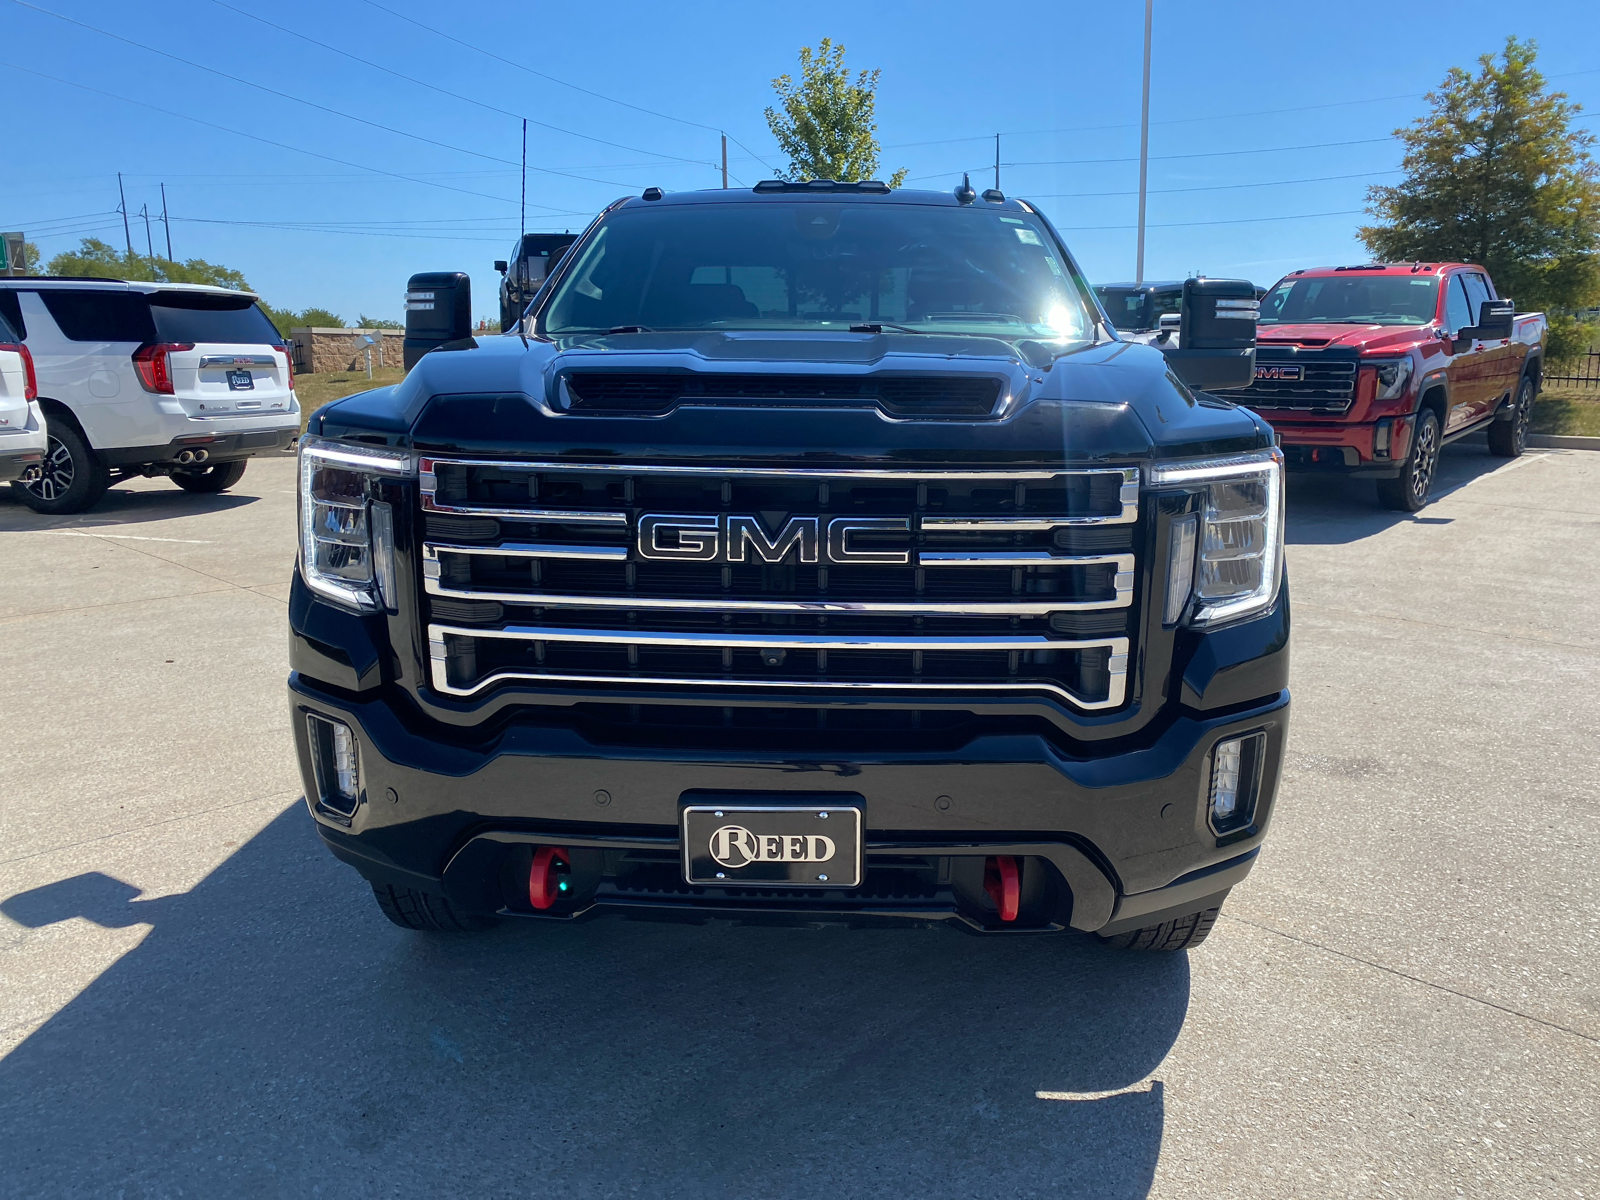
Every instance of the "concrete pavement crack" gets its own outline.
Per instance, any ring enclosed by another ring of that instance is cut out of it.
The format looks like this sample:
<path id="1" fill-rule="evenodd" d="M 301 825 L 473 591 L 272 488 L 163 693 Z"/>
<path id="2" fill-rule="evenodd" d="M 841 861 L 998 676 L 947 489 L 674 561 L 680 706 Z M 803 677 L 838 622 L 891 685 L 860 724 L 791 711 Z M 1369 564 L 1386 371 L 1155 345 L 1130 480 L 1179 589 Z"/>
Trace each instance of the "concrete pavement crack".
<path id="1" fill-rule="evenodd" d="M 1224 912 L 1221 917 L 1325 952 L 1330 954 L 1484 1006 L 1568 1034 L 1596 1045 L 1600 1045 L 1600 1037 L 1593 1036 L 1565 1025 L 1532 1015 L 1456 989 L 1332 947 L 1305 937 Z"/>

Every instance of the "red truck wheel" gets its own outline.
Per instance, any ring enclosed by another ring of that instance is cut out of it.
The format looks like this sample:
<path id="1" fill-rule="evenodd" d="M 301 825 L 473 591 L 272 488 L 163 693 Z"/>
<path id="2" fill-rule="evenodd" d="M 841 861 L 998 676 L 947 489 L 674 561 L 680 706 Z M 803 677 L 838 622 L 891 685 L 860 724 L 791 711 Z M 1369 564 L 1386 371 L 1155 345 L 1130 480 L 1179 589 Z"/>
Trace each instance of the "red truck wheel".
<path id="1" fill-rule="evenodd" d="M 1398 511 L 1415 512 L 1426 506 L 1430 497 L 1440 450 L 1439 421 L 1432 409 L 1419 413 L 1409 455 L 1398 478 L 1377 480 L 1378 498 L 1384 507 Z"/>

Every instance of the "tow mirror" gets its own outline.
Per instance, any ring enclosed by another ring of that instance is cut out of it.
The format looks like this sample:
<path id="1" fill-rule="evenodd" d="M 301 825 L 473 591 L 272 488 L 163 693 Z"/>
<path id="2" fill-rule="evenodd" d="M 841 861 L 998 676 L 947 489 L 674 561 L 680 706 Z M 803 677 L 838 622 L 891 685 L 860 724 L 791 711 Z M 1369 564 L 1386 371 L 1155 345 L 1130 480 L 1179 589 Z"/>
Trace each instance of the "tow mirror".
<path id="1" fill-rule="evenodd" d="M 408 282 L 405 302 L 406 318 L 403 358 L 406 370 L 410 370 L 425 353 L 446 343 L 470 338 L 472 331 L 470 277 L 464 272 L 431 272 L 413 275 Z"/>
<path id="2" fill-rule="evenodd" d="M 1190 386 L 1205 391 L 1246 388 L 1253 382 L 1255 370 L 1256 328 L 1259 306 L 1254 285 L 1244 280 L 1192 278 L 1185 281 L 1182 297 L 1177 344 L 1161 346 L 1172 370 Z"/>
<path id="3" fill-rule="evenodd" d="M 495 270 L 502 275 L 506 273 L 508 266 L 507 260 L 495 260 L 493 265 Z"/>
<path id="4" fill-rule="evenodd" d="M 1515 304 L 1511 299 L 1486 300 L 1480 304 L 1478 325 L 1474 329 L 1461 331 L 1482 340 L 1508 339 L 1512 335 L 1515 312 Z"/>

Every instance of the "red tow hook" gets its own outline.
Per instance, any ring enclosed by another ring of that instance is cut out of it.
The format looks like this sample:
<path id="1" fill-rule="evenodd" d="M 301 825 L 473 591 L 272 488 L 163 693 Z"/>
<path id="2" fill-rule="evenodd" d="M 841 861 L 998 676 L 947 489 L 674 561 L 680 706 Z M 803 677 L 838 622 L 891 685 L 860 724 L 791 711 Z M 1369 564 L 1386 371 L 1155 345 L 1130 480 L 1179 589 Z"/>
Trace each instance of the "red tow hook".
<path id="1" fill-rule="evenodd" d="M 1013 856 L 992 856 L 985 860 L 984 888 L 996 906 L 1002 922 L 1013 922 L 1018 916 L 1020 900 L 1020 874 L 1017 859 Z"/>
<path id="2" fill-rule="evenodd" d="M 541 845 L 534 854 L 529 878 L 529 900 L 534 910 L 543 911 L 552 907 L 558 899 L 567 892 L 569 885 L 567 876 L 570 869 L 570 861 L 566 849 Z"/>

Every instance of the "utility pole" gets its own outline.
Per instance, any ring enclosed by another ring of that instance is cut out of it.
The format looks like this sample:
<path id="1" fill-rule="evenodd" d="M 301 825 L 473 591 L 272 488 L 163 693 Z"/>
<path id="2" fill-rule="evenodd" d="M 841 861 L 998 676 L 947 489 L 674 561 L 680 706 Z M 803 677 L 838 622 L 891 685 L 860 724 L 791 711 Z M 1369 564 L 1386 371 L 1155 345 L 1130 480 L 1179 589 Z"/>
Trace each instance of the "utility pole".
<path id="1" fill-rule="evenodd" d="M 728 164 L 727 137 L 724 132 L 721 136 L 721 157 L 722 189 L 727 190 L 729 185 Z"/>
<path id="2" fill-rule="evenodd" d="M 522 120 L 522 165 L 521 188 L 521 237 L 525 239 L 526 231 L 527 129 L 527 118 Z M 518 257 L 520 261 L 522 254 L 522 242 L 519 238 L 518 251 Z"/>
<path id="3" fill-rule="evenodd" d="M 167 204 L 163 182 L 160 186 L 163 206 L 161 219 L 163 223 L 166 237 L 167 258 L 169 262 L 173 260 Z"/>
<path id="4" fill-rule="evenodd" d="M 148 257 L 152 260 L 154 259 L 153 248 L 153 243 L 147 203 L 142 206 L 141 213 L 146 226 L 147 238 L 147 247 Z"/>
<path id="5" fill-rule="evenodd" d="M 1000 142 L 1001 136 L 998 132 L 995 136 L 996 147 L 995 150 L 995 179 L 994 186 L 997 191 L 1001 189 L 1000 176 Z"/>
<path id="6" fill-rule="evenodd" d="M 130 259 L 132 255 L 131 240 L 131 235 L 126 207 L 126 202 L 121 171 L 118 173 L 119 195 L 120 202 L 118 211 L 122 214 L 125 231 L 125 241 L 127 253 Z"/>
<path id="7" fill-rule="evenodd" d="M 1135 287 L 1142 286 L 1144 273 L 1147 186 L 1150 73 L 1153 11 L 1153 0 L 1146 0 L 1145 9 L 1140 163 L 1139 174 L 1138 217 Z"/>

